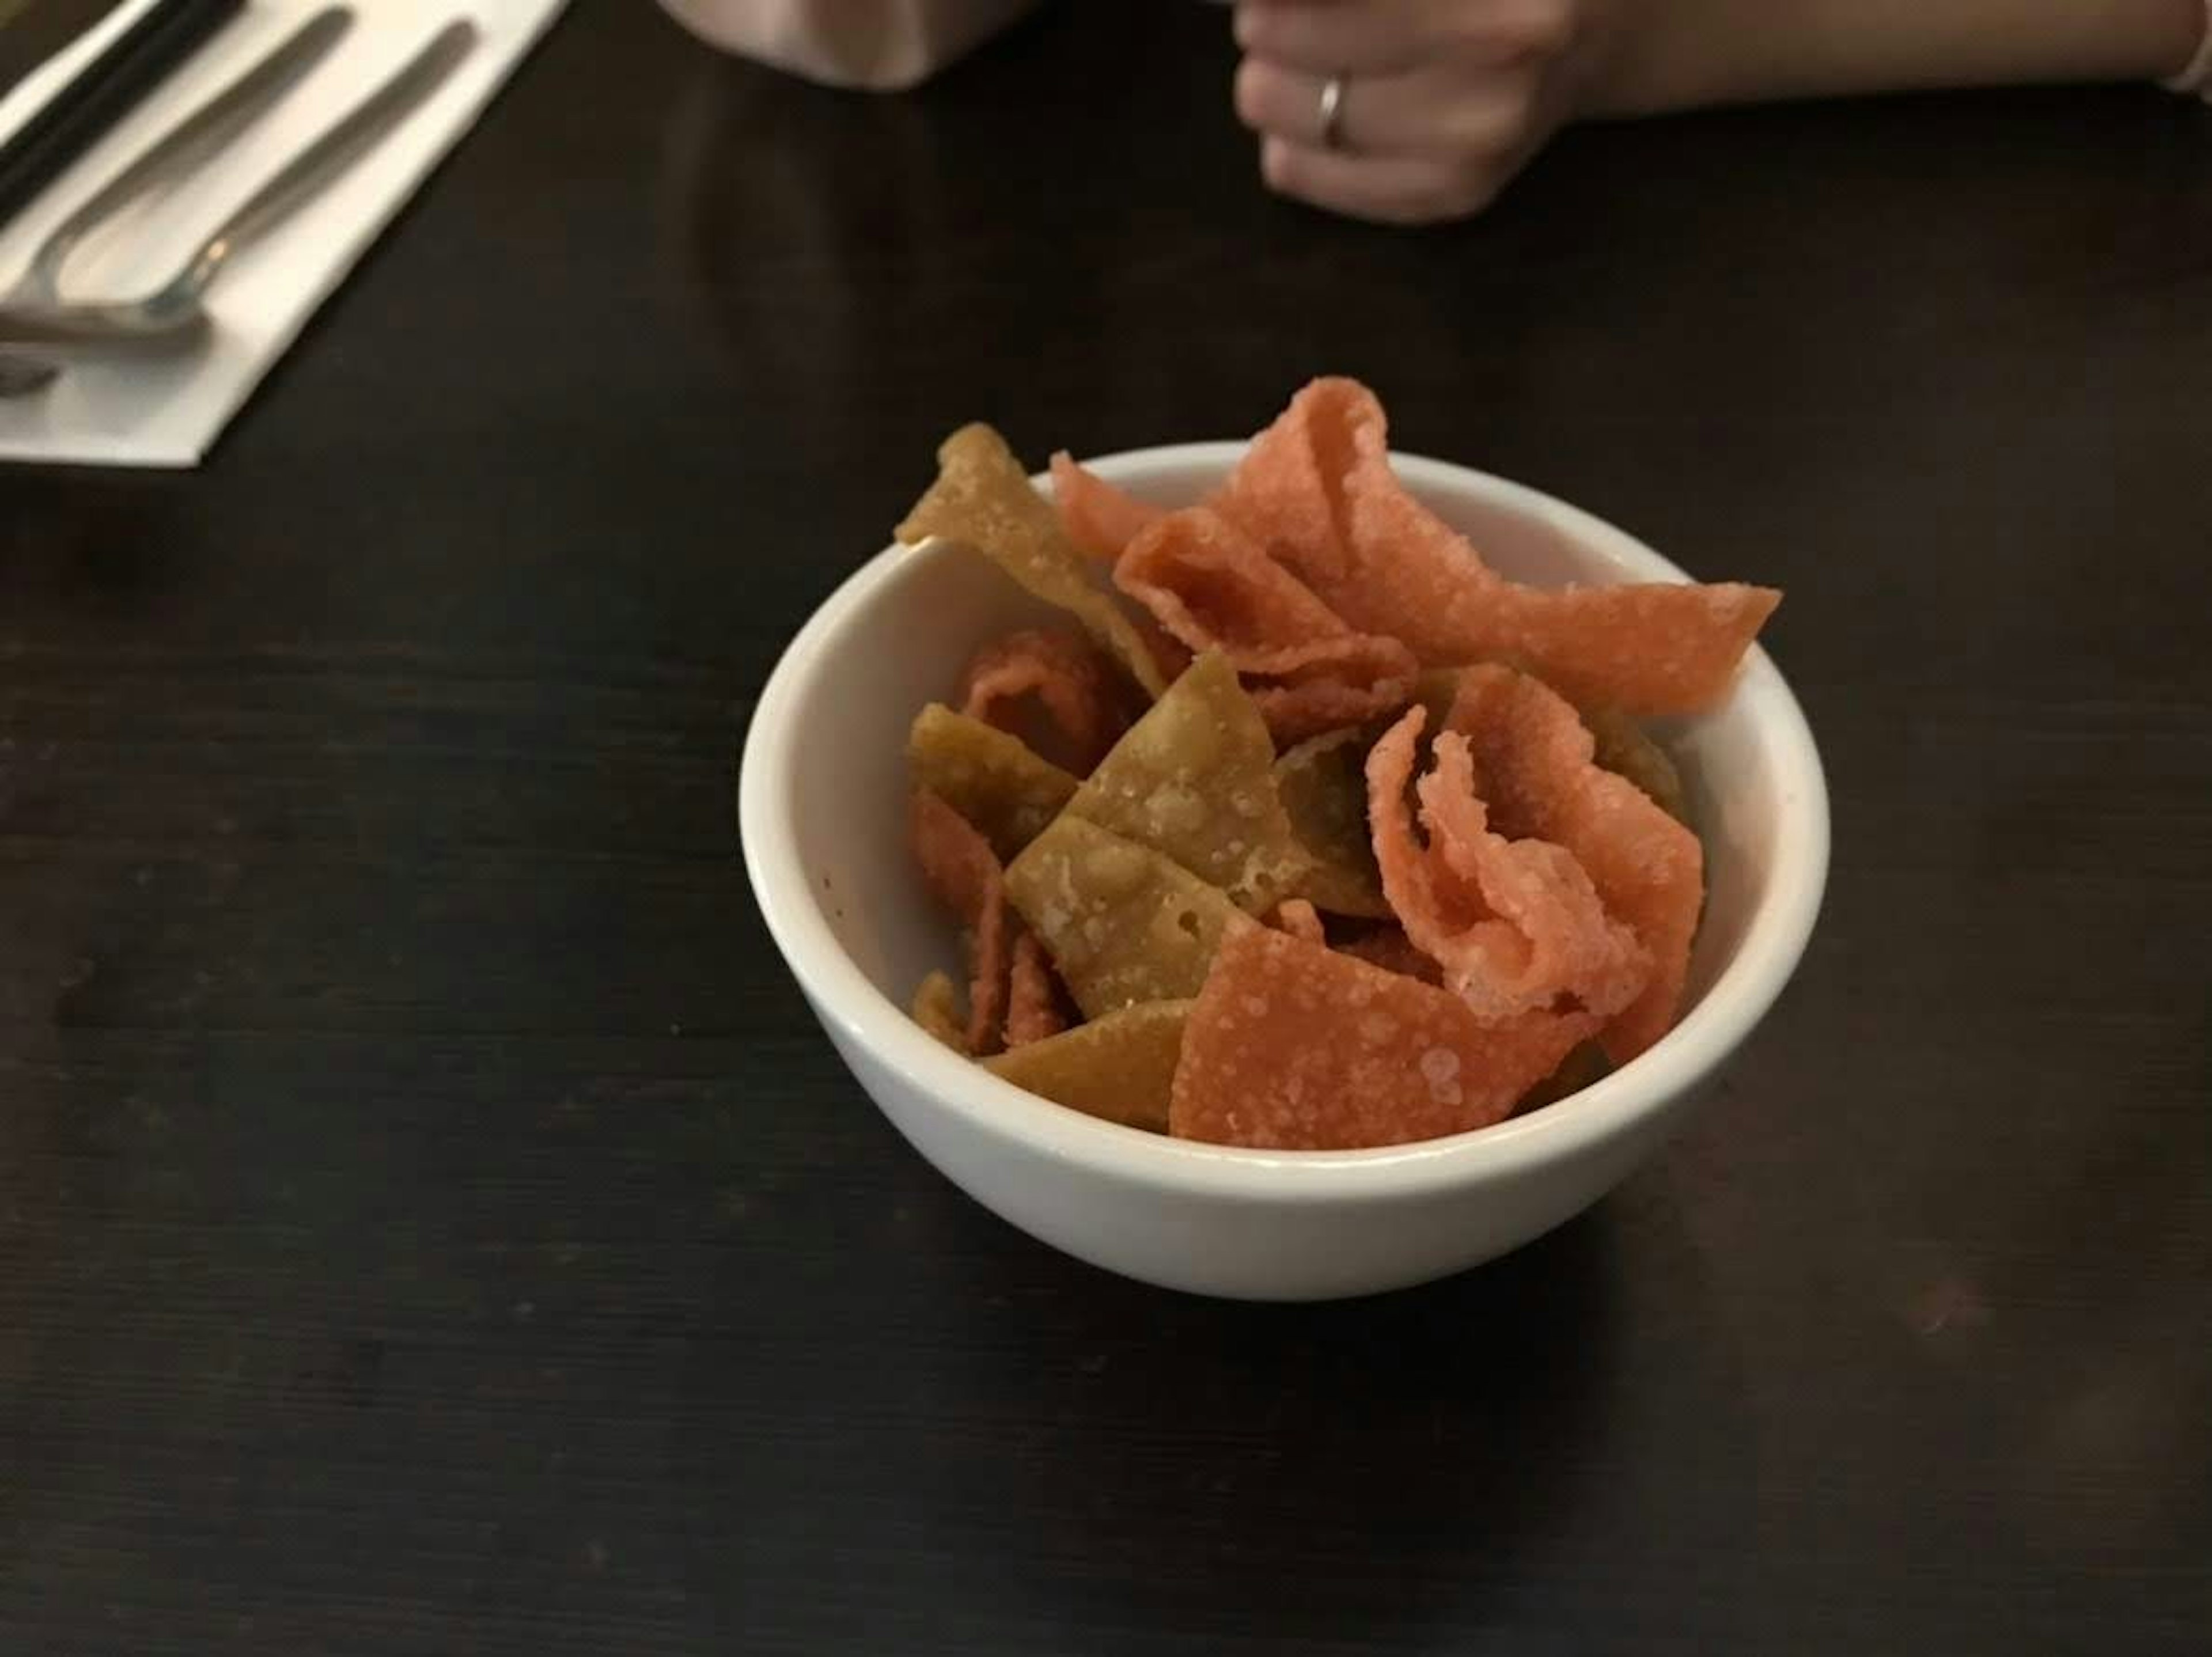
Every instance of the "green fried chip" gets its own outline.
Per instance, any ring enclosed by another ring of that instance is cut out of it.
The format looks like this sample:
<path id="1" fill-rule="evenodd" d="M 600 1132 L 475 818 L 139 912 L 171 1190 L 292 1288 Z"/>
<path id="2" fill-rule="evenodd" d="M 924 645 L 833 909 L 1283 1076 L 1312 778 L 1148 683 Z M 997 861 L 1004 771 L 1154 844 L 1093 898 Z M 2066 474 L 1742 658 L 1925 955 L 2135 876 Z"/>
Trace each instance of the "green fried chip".
<path id="1" fill-rule="evenodd" d="M 1209 652 L 1190 667 L 1103 760 L 1068 804 L 1067 812 L 1155 850 L 1227 894 L 1238 907 L 1255 913 L 1266 911 L 1290 893 L 1308 864 L 1276 789 L 1273 743 L 1262 718 L 1225 655 Z"/>
<path id="2" fill-rule="evenodd" d="M 983 834 L 1002 861 L 1011 861 L 1058 815 L 1078 789 L 1079 780 L 1039 756 L 1017 737 L 934 702 L 926 707 L 911 728 L 908 752 L 915 783 L 937 794 Z"/>
<path id="3" fill-rule="evenodd" d="M 961 1013 L 959 992 L 948 974 L 939 971 L 930 973 L 916 989 L 910 1016 L 927 1034 L 964 1056 L 968 1052 L 964 1018 Z"/>
<path id="4" fill-rule="evenodd" d="M 1374 738 L 1368 728 L 1349 728 L 1318 736 L 1286 751 L 1273 768 L 1278 792 L 1310 865 L 1296 883 L 1296 894 L 1329 913 L 1368 919 L 1390 919 L 1393 913 L 1382 893 L 1369 821 L 1364 762 Z"/>
<path id="5" fill-rule="evenodd" d="M 1085 1016 L 1095 1019 L 1135 1004 L 1193 998 L 1204 981 L 1220 938 L 1229 927 L 1249 923 L 1224 894 L 1159 853 L 1070 813 L 1062 814 L 1006 871 L 1006 893 L 1024 920 L 1042 939 Z"/>
<path id="6" fill-rule="evenodd" d="M 910 545 L 934 535 L 968 546 L 986 556 L 1033 596 L 1075 616 L 1152 697 L 1164 694 L 1167 684 L 1144 640 L 1118 601 L 1096 584 L 1092 565 L 1066 537 L 1054 507 L 1039 494 L 1000 434 L 978 422 L 957 430 L 939 449 L 939 476 L 895 531 L 899 540 Z"/>
<path id="7" fill-rule="evenodd" d="M 1056 1035 L 985 1060 L 986 1068 L 1030 1092 L 1091 1116 L 1160 1133 L 1167 1132 L 1170 1085 L 1180 1057 L 1183 1029 L 1193 1004 L 1188 999 L 1135 1004 Z"/>

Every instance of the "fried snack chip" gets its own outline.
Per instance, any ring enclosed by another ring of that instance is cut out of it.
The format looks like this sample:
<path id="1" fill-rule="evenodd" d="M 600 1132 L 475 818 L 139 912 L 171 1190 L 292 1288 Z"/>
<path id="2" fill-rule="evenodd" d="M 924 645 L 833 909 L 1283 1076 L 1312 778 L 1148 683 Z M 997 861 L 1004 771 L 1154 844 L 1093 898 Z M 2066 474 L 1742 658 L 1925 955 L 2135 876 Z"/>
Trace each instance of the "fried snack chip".
<path id="1" fill-rule="evenodd" d="M 929 973 L 916 989 L 910 1016 L 927 1034 L 963 1056 L 970 1055 L 967 1035 L 960 1010 L 958 992 L 950 977 L 940 970 Z"/>
<path id="2" fill-rule="evenodd" d="M 1065 534 L 1053 506 L 1038 493 L 1000 434 L 979 422 L 957 430 L 939 448 L 939 476 L 895 531 L 899 540 L 911 545 L 935 534 L 972 548 L 987 556 L 1032 595 L 1073 615 L 1152 697 L 1163 694 L 1168 683 L 1145 639 L 1111 596 L 1095 584 L 1086 561 Z"/>
<path id="3" fill-rule="evenodd" d="M 1162 515 L 1162 509 L 1133 496 L 1089 471 L 1064 451 L 1053 454 L 1050 463 L 1054 505 L 1067 537 L 1086 555 L 1110 565 L 1149 524 Z"/>
<path id="4" fill-rule="evenodd" d="M 1068 1027 L 1061 1007 L 1057 978 L 1046 951 L 1033 933 L 1024 929 L 1016 938 L 1010 969 L 1008 999 L 1005 1026 L 1005 1046 L 1009 1051 L 1056 1036 Z"/>
<path id="5" fill-rule="evenodd" d="M 1497 1122 L 1598 1027 L 1595 1014 L 1534 1011 L 1500 1023 L 1485 1024 L 1456 996 L 1279 932 L 1254 926 L 1225 938 L 1187 1027 L 1171 1096 L 1170 1131 L 1178 1137 L 1225 1144 L 1284 1150 L 1343 1150 L 1401 1144 L 1471 1131 Z"/>
<path id="6" fill-rule="evenodd" d="M 1043 716 L 1030 748 L 1050 756 L 1078 775 L 1087 774 L 1127 728 L 1130 713 L 1114 665 L 1080 633 L 1030 629 L 1016 632 L 986 644 L 971 657 L 960 681 L 961 711 L 970 718 L 1017 736 L 1024 735 L 1030 697 Z"/>
<path id="7" fill-rule="evenodd" d="M 1158 852 L 1069 811 L 1054 822 L 1014 863 L 1006 874 L 1006 889 L 1016 909 L 1042 941 L 1083 1014 L 1092 1020 L 1140 1002 L 1187 998 L 1197 993 L 1223 936 L 1253 925 L 1223 893 Z"/>
<path id="8" fill-rule="evenodd" d="M 916 719 L 908 736 L 908 756 L 914 782 L 920 787 L 943 798 L 961 816 L 981 830 L 1001 860 L 1011 860 L 1055 817 L 1079 788 L 1079 780 L 1044 760 L 1015 737 L 939 704 L 929 704 Z"/>
<path id="9" fill-rule="evenodd" d="M 1391 912 L 1382 893 L 1368 822 L 1364 762 L 1371 736 L 1363 729 L 1343 729 L 1311 738 L 1283 754 L 1273 768 L 1277 789 L 1310 866 L 1294 885 L 1297 894 L 1329 913 L 1366 919 L 1390 919 Z"/>
<path id="10" fill-rule="evenodd" d="M 1285 745 L 1395 711 L 1408 700 L 1417 669 L 1410 652 L 1396 640 L 1356 633 L 1257 543 L 1214 512 L 1200 507 L 1162 515 L 1136 536 L 1115 565 L 1115 583 L 1150 612 L 1170 634 L 1196 651 L 1219 649 L 1230 658 L 1252 695 L 1278 744 Z"/>
<path id="11" fill-rule="evenodd" d="M 1291 890 L 1307 865 L 1274 786 L 1274 750 L 1262 719 L 1225 655 L 1212 652 L 1200 659 L 1134 725 L 1082 785 L 1066 812 L 1157 850 L 1254 913 L 1263 912 Z"/>
<path id="12" fill-rule="evenodd" d="M 1386 417 L 1372 393 L 1353 380 L 1324 378 L 1310 384 L 1251 449 L 1212 504 L 1268 548 L 1352 628 L 1399 640 L 1425 665 L 1506 660 L 1521 662 L 1579 704 L 1607 704 L 1638 715 L 1693 712 L 1725 695 L 1741 660 L 1781 596 L 1769 588 L 1663 583 L 1550 591 L 1521 586 L 1494 574 L 1467 540 L 1413 499 L 1389 467 Z"/>
<path id="13" fill-rule="evenodd" d="M 1006 883 L 999 860 L 981 833 L 938 796 L 919 788 L 912 796 L 909 831 L 917 861 L 933 894 L 964 926 L 971 968 L 965 1050 L 979 1057 L 998 1051 L 1001 1045 L 1018 922 L 1008 912 Z"/>
<path id="14" fill-rule="evenodd" d="M 1449 725 L 1465 737 L 1486 799 L 1502 832 L 1540 837 L 1565 848 L 1583 867 L 1609 913 L 1632 929 L 1653 963 L 1650 982 L 1605 1031 L 1602 1043 L 1613 1063 L 1625 1064 L 1657 1041 L 1671 1027 L 1678 1011 L 1704 893 L 1702 849 L 1697 837 L 1628 780 L 1594 764 L 1594 741 L 1569 702 L 1535 679 L 1502 667 L 1477 667 L 1463 672 Z"/>
<path id="15" fill-rule="evenodd" d="M 1690 827 L 1686 798 L 1677 767 L 1664 750 L 1632 718 L 1613 708 L 1579 708 L 1578 713 L 1594 740 L 1594 762 L 1601 768 L 1627 779 L 1677 822 Z"/>
<path id="16" fill-rule="evenodd" d="M 986 1068 L 1017 1086 L 1091 1116 L 1158 1133 L 1168 1132 L 1170 1092 L 1192 1002 L 1184 999 L 1145 1003 L 1127 1007 L 1070 1030 L 985 1061 Z"/>
<path id="17" fill-rule="evenodd" d="M 1310 943 L 1326 947 L 1326 932 L 1319 913 L 1312 903 L 1304 899 L 1291 898 L 1279 903 L 1269 920 L 1277 929 Z"/>
<path id="18" fill-rule="evenodd" d="M 1540 839 L 1510 840 L 1491 830 L 1464 735 L 1448 731 L 1435 741 L 1435 766 L 1417 785 L 1426 845 L 1415 836 L 1405 797 L 1426 713 L 1415 707 L 1377 744 L 1369 757 L 1370 811 L 1385 891 L 1411 942 L 1444 967 L 1444 984 L 1487 1024 L 1565 1003 L 1607 1018 L 1638 996 L 1651 977 L 1651 962 L 1632 931 L 1609 917 L 1595 885 L 1569 850 Z"/>

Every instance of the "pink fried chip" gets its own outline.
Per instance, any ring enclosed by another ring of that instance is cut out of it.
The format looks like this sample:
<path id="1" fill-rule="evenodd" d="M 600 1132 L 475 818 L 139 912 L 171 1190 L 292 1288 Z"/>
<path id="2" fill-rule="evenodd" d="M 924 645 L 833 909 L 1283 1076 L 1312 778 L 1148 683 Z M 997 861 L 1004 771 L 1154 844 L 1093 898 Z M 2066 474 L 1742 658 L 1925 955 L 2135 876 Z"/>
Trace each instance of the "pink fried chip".
<path id="1" fill-rule="evenodd" d="M 1326 934 L 1319 913 L 1312 903 L 1304 899 L 1286 899 L 1277 906 L 1272 916 L 1272 923 L 1279 930 L 1312 944 L 1326 946 Z"/>
<path id="2" fill-rule="evenodd" d="M 1190 1017 L 1171 1092 L 1169 1129 L 1177 1137 L 1232 1145 L 1293 1150 L 1341 1150 L 1401 1144 L 1471 1131 L 1500 1120 L 1598 1024 L 1594 1014 L 1534 1011 L 1500 1023 L 1483 1024 L 1456 996 L 1270 928 L 1246 927 L 1224 940 Z"/>
<path id="3" fill-rule="evenodd" d="M 1389 466 L 1386 417 L 1373 394 L 1352 379 L 1322 379 L 1304 388 L 1276 424 L 1257 439 L 1214 505 L 1285 563 L 1352 628 L 1401 640 L 1425 665 L 1520 659 L 1571 697 L 1642 715 L 1692 712 L 1725 695 L 1742 656 L 1781 598 L 1776 591 L 1739 585 L 1658 584 L 1551 591 L 1522 586 L 1493 573 L 1468 541 L 1412 497 Z"/>
<path id="4" fill-rule="evenodd" d="M 1115 567 L 1115 584 L 1146 607 L 1167 632 L 1195 651 L 1218 648 L 1228 656 L 1258 704 L 1279 746 L 1364 721 L 1406 704 L 1418 669 L 1409 652 L 1395 640 L 1356 633 L 1260 543 L 1212 510 L 1200 507 L 1161 516 L 1132 541 Z"/>
<path id="5" fill-rule="evenodd" d="M 1443 984 L 1486 1023 L 1538 1010 L 1566 1005 L 1608 1018 L 1635 999 L 1650 977 L 1650 963 L 1631 929 L 1609 918 L 1590 878 L 1566 848 L 1539 839 L 1510 840 L 1491 830 L 1464 737 L 1449 731 L 1436 739 L 1434 768 L 1418 784 L 1426 845 L 1415 836 L 1406 797 L 1426 713 L 1416 707 L 1377 743 L 1369 757 L 1370 814 L 1385 895 L 1413 944 L 1443 966 Z"/>
<path id="6" fill-rule="evenodd" d="M 1008 998 L 1005 1023 L 1005 1046 L 1009 1051 L 1060 1034 L 1068 1027 L 1049 954 L 1034 934 L 1022 927 L 1017 931 L 1011 962 Z"/>
<path id="7" fill-rule="evenodd" d="M 1623 1065 L 1663 1036 L 1677 1016 L 1704 893 L 1702 849 L 1696 836 L 1626 779 L 1595 766 L 1593 738 L 1569 703 L 1539 681 L 1506 668 L 1486 665 L 1465 671 L 1448 723 L 1450 731 L 1463 734 L 1495 820 L 1502 833 L 1536 836 L 1567 848 L 1585 871 L 1610 914 L 1632 929 L 1652 963 L 1650 980 L 1602 1035 L 1601 1043 L 1614 1063 Z"/>
<path id="8" fill-rule="evenodd" d="M 913 793 L 909 824 L 914 852 L 927 883 L 941 903 L 960 919 L 968 933 L 971 967 L 967 1042 L 969 1053 L 979 1058 L 999 1051 L 1006 1019 L 1012 963 L 1020 923 L 1009 909 L 1000 863 L 982 835 L 936 794 L 919 789 Z"/>
<path id="9" fill-rule="evenodd" d="M 962 674 L 958 699 L 964 715 L 1031 740 L 1030 746 L 1076 774 L 1087 774 L 1128 726 L 1127 711 L 1116 670 L 1083 634 L 1024 629 L 982 646 Z M 1054 735 L 1024 726 L 1024 699 L 1034 696 Z"/>
<path id="10" fill-rule="evenodd" d="M 1415 664 L 1396 640 L 1370 635 L 1355 634 L 1300 649 L 1261 654 L 1239 664 L 1240 674 L 1249 677 L 1248 688 L 1279 750 L 1395 712 L 1407 704 L 1415 682 Z"/>
<path id="11" fill-rule="evenodd" d="M 1110 564 L 1150 523 L 1162 515 L 1162 509 L 1133 497 L 1087 470 L 1063 451 L 1053 455 L 1050 464 L 1055 504 L 1064 529 L 1071 540 L 1087 555 Z"/>

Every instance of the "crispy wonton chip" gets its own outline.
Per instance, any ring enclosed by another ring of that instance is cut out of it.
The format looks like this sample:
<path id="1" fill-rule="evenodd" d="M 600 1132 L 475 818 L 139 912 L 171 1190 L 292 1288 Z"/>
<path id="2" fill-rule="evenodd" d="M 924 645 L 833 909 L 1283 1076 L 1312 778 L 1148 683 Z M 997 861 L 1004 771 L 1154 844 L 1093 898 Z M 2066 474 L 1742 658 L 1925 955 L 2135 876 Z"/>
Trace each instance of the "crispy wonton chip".
<path id="1" fill-rule="evenodd" d="M 1249 913 L 1263 913 L 1291 889 L 1307 865 L 1274 786 L 1273 747 L 1263 721 L 1226 657 L 1212 652 L 1194 664 L 1106 756 L 1070 802 L 1066 811 L 1152 848 L 1215 887 Z"/>
<path id="2" fill-rule="evenodd" d="M 1162 509 L 1129 495 L 1092 473 L 1063 451 L 1051 457 L 1050 468 L 1056 509 L 1070 540 L 1087 555 L 1109 564 L 1115 561 L 1127 544 L 1162 513 Z"/>
<path id="3" fill-rule="evenodd" d="M 1093 1019 L 1139 1002 L 1187 998 L 1198 992 L 1222 936 L 1251 924 L 1221 892 L 1158 852 L 1070 812 L 1053 823 L 1008 869 L 1005 883 L 1013 905 L 1044 943 L 1080 1010 Z"/>
<path id="4" fill-rule="evenodd" d="M 1115 566 L 1115 583 L 1152 613 L 1171 635 L 1194 650 L 1219 649 L 1230 657 L 1280 745 L 1396 711 L 1408 700 L 1417 668 L 1410 652 L 1396 640 L 1355 633 L 1259 543 L 1212 511 L 1200 507 L 1164 515 L 1137 535 Z"/>
<path id="5" fill-rule="evenodd" d="M 1005 1046 L 1009 1051 L 1050 1038 L 1066 1029 L 1068 1023 L 1061 1009 L 1057 978 L 1046 951 L 1033 933 L 1024 929 L 1016 938 L 1010 970 L 1008 1001 L 1005 1026 Z"/>
<path id="6" fill-rule="evenodd" d="M 958 697 L 963 714 L 1025 739 L 1035 751 L 1053 757 L 1079 776 L 1088 773 L 1119 738 L 1129 724 L 1128 701 L 1114 666 L 1081 632 L 1021 630 L 987 643 L 971 657 L 962 676 Z M 1030 718 L 1032 696 L 1042 719 Z"/>
<path id="7" fill-rule="evenodd" d="M 927 974 L 915 991 L 910 1016 L 927 1034 L 965 1057 L 969 1052 L 957 987 L 947 974 L 938 970 Z"/>
<path id="8" fill-rule="evenodd" d="M 1490 828 L 1486 807 L 1478 796 L 1466 737 L 1448 731 L 1435 741 L 1435 766 L 1417 785 L 1426 842 L 1416 837 L 1405 798 L 1426 713 L 1415 707 L 1377 744 L 1369 757 L 1370 811 L 1385 891 L 1413 944 L 1443 965 L 1444 985 L 1489 1023 L 1563 1001 L 1608 1017 L 1632 1002 L 1650 980 L 1651 962 L 1632 930 L 1610 917 L 1589 877 L 1567 849 L 1538 838 L 1509 840 Z"/>
<path id="9" fill-rule="evenodd" d="M 1018 1087 L 1089 1115 L 1155 1132 L 1167 1132 L 1172 1082 L 1192 1002 L 1186 999 L 1145 1003 L 1127 1007 L 1061 1034 L 987 1060 L 986 1067 Z"/>
<path id="10" fill-rule="evenodd" d="M 1604 1046 L 1615 1064 L 1625 1064 L 1657 1041 L 1673 1024 L 1679 1008 L 1704 892 L 1702 849 L 1696 836 L 1628 780 L 1594 764 L 1594 741 L 1569 703 L 1536 680 L 1504 667 L 1477 667 L 1463 672 L 1449 724 L 1467 738 L 1483 792 L 1501 831 L 1551 841 L 1572 853 L 1613 915 L 1632 929 L 1652 961 L 1652 975 L 1644 991 L 1604 1033 Z"/>
<path id="11" fill-rule="evenodd" d="M 1301 898 L 1291 898 L 1279 904 L 1269 920 L 1277 929 L 1317 945 L 1327 946 L 1327 937 L 1323 924 L 1316 907 L 1310 901 Z"/>
<path id="12" fill-rule="evenodd" d="M 1161 695 L 1168 683 L 1145 640 L 1112 597 L 1095 584 L 1088 563 L 1066 537 L 1053 506 L 1038 493 L 999 433 L 981 423 L 963 427 L 939 448 L 940 476 L 896 531 L 900 541 L 912 545 L 934 534 L 972 548 L 989 558 L 1030 594 L 1074 616 L 1152 696 Z"/>
<path id="13" fill-rule="evenodd" d="M 1277 790 L 1310 865 L 1294 885 L 1297 894 L 1329 913 L 1367 919 L 1389 919 L 1392 913 L 1382 894 L 1368 822 L 1364 760 L 1372 737 L 1365 729 L 1344 729 L 1317 737 L 1291 749 L 1274 763 Z"/>
<path id="14" fill-rule="evenodd" d="M 997 1052 L 1001 1047 L 1014 946 L 1020 923 L 1008 912 L 1006 883 L 1000 862 L 981 834 L 939 797 L 919 788 L 911 798 L 910 836 L 923 877 L 940 902 L 963 921 L 971 969 L 966 1050 L 977 1057 Z"/>
<path id="15" fill-rule="evenodd" d="M 1042 758 L 1016 737 L 939 704 L 928 704 L 917 718 L 908 736 L 908 760 L 915 785 L 939 796 L 983 833 L 1001 860 L 1011 860 L 1054 818 L 1079 786 L 1079 780 Z"/>
<path id="16" fill-rule="evenodd" d="M 1578 709 L 1595 742 L 1594 762 L 1601 768 L 1627 779 L 1677 822 L 1689 827 L 1687 804 L 1679 770 L 1668 753 L 1631 717 L 1611 708 Z"/>
<path id="17" fill-rule="evenodd" d="M 1316 379 L 1255 443 L 1213 505 L 1267 547 L 1352 628 L 1401 640 L 1425 665 L 1510 659 L 1522 662 L 1578 703 L 1613 705 L 1634 714 L 1686 713 L 1709 706 L 1727 693 L 1739 663 L 1781 596 L 1769 588 L 1667 583 L 1547 590 L 1521 586 L 1492 572 L 1468 541 L 1413 498 L 1389 467 L 1385 417 L 1371 391 L 1351 379 Z"/>
<path id="18" fill-rule="evenodd" d="M 1595 1015 L 1537 1011 L 1500 1023 L 1483 1024 L 1458 997 L 1275 931 L 1255 926 L 1225 938 L 1188 1022 L 1171 1100 L 1170 1132 L 1186 1138 L 1261 1148 L 1338 1150 L 1402 1144 L 1469 1131 L 1495 1123 L 1598 1026 Z"/>

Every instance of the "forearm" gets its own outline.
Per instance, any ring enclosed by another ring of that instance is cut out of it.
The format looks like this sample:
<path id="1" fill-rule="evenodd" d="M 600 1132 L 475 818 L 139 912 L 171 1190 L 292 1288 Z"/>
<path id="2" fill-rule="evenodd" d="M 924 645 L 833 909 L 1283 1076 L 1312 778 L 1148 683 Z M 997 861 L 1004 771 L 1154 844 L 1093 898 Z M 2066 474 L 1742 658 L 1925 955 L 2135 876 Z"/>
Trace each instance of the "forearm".
<path id="1" fill-rule="evenodd" d="M 1632 115 L 1708 105 L 1935 87 L 2159 78 L 2179 72 L 2194 52 L 2206 27 L 2203 0 L 1615 0 L 1622 23 L 1586 94 L 1593 114 Z"/>
<path id="2" fill-rule="evenodd" d="M 661 0 L 665 9 L 696 33 L 719 46 L 827 84 L 878 90 L 908 88 L 970 49 L 1036 3 L 1034 0 Z"/>

